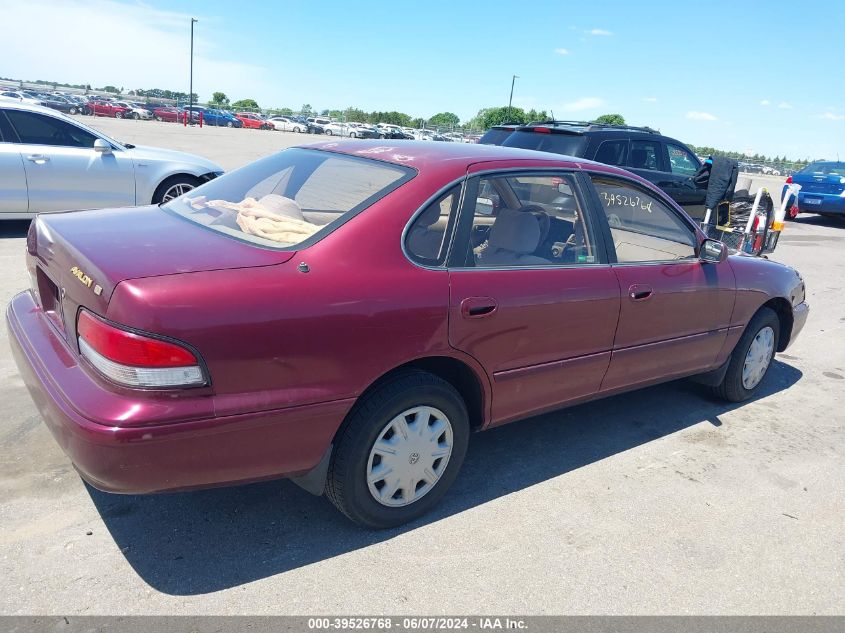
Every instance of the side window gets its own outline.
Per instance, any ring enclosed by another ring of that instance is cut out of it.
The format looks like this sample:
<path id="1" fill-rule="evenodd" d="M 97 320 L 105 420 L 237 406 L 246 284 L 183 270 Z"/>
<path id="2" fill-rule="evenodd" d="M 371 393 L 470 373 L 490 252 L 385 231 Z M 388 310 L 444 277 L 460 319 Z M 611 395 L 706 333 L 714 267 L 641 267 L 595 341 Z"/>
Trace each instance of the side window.
<path id="1" fill-rule="evenodd" d="M 460 196 L 461 186 L 456 186 L 428 205 L 424 211 L 417 215 L 407 232 L 405 239 L 406 250 L 413 260 L 419 263 L 427 265 L 440 265 L 444 263 L 447 252 L 450 234 L 456 218 L 456 211 Z"/>
<path id="2" fill-rule="evenodd" d="M 671 143 L 667 143 L 667 147 L 670 164 L 670 168 L 672 173 L 690 176 L 695 174 L 699 167 L 698 161 L 684 148 Z"/>
<path id="3" fill-rule="evenodd" d="M 660 170 L 660 165 L 659 154 L 660 150 L 658 141 L 631 140 L 631 145 L 628 166 L 634 168 L 653 170 Z"/>
<path id="4" fill-rule="evenodd" d="M 3 112 L 4 111 L 0 111 L 0 142 L 16 142 L 16 137 L 10 125 Z"/>
<path id="5" fill-rule="evenodd" d="M 96 137 L 92 134 L 67 122 L 61 120 L 36 113 L 16 110 L 6 110 L 6 114 L 17 133 L 21 143 L 56 146 L 88 148 L 92 148 Z"/>
<path id="6" fill-rule="evenodd" d="M 674 212 L 656 197 L 632 184 L 602 177 L 593 177 L 593 182 L 609 224 L 618 262 L 623 263 L 681 260 L 695 258 L 696 240 L 694 230 Z"/>
<path id="7" fill-rule="evenodd" d="M 575 192 L 575 184 L 571 174 L 541 175 L 510 175 L 482 177 L 479 182 L 477 199 L 470 203 L 469 208 L 474 204 L 472 223 L 466 248 L 465 266 L 480 268 L 518 267 L 525 266 L 586 265 L 602 263 L 596 247 L 595 235 Z"/>
<path id="8" fill-rule="evenodd" d="M 609 140 L 601 143 L 596 152 L 594 159 L 595 161 L 611 165 L 620 166 L 625 166 L 627 160 L 628 140 Z"/>

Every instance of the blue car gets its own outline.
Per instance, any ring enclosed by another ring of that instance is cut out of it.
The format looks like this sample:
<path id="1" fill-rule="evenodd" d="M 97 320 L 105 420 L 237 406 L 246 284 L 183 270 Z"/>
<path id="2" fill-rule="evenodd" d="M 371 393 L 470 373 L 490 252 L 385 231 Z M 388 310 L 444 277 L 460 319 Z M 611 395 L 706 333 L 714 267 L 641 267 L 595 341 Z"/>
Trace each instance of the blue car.
<path id="1" fill-rule="evenodd" d="M 232 114 L 225 111 L 199 106 L 191 106 L 184 109 L 192 112 L 192 120 L 196 122 L 199 120 L 199 114 L 201 111 L 203 118 L 203 124 L 211 126 L 235 127 L 240 128 L 244 124 Z"/>
<path id="2" fill-rule="evenodd" d="M 787 217 L 793 218 L 799 213 L 816 213 L 822 215 L 840 215 L 845 216 L 845 162 L 819 161 L 809 165 L 787 179 L 781 196 L 789 196 Z M 794 194 L 788 191 L 790 184 L 796 184 L 801 186 L 796 199 Z"/>

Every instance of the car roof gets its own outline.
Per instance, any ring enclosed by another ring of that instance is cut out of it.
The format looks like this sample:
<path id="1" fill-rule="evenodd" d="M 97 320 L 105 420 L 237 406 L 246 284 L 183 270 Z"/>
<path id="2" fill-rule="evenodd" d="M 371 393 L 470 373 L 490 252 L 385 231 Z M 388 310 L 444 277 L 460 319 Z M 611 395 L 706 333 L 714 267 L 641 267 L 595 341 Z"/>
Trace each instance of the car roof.
<path id="1" fill-rule="evenodd" d="M 25 102 L 0 100 L 0 107 L 4 108 L 35 112 L 48 115 L 57 118 L 66 118 L 63 114 L 54 109 L 44 106 L 26 103 Z"/>
<path id="2" fill-rule="evenodd" d="M 323 142 L 300 146 L 309 148 L 365 157 L 423 169 L 440 164 L 446 161 L 471 163 L 518 160 L 543 161 L 551 166 L 574 167 L 585 165 L 601 167 L 604 172 L 607 165 L 580 158 L 526 149 L 469 143 L 448 143 L 433 141 L 410 141 L 406 140 L 393 144 L 381 140 L 345 140 L 341 142 Z M 622 173 L 628 173 L 621 170 L 613 170 Z"/>

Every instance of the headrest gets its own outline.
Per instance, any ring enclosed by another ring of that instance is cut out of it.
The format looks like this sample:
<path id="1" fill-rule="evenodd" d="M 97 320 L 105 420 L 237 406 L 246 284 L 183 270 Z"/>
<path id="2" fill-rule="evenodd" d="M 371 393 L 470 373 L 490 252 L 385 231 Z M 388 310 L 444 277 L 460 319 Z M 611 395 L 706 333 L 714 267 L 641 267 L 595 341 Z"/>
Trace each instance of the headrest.
<path id="1" fill-rule="evenodd" d="M 422 226 L 426 227 L 430 226 L 438 221 L 440 217 L 440 204 L 431 204 L 426 210 L 421 213 L 415 226 Z"/>
<path id="2" fill-rule="evenodd" d="M 538 219 L 535 215 L 529 212 L 521 212 L 508 209 L 501 209 L 490 231 L 489 240 L 489 246 L 521 254 L 533 253 L 539 244 L 541 236 L 541 231 Z"/>
<path id="3" fill-rule="evenodd" d="M 266 209 L 274 214 L 299 220 L 306 221 L 302 212 L 301 208 L 297 202 L 292 199 L 276 194 L 268 194 L 258 200 L 259 204 Z"/>
<path id="4" fill-rule="evenodd" d="M 637 148 L 639 149 L 632 149 L 631 154 L 631 160 L 632 166 L 641 167 L 645 165 L 647 160 L 647 154 L 646 150 Z"/>

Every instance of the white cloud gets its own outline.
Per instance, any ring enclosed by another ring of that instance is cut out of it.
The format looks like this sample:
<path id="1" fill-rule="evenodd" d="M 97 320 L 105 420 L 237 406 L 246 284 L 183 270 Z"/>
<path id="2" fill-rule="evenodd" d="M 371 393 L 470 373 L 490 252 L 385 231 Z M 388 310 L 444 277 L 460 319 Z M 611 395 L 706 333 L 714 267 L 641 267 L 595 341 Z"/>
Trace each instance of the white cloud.
<path id="1" fill-rule="evenodd" d="M 594 109 L 602 106 L 606 103 L 603 99 L 596 97 L 584 97 L 575 101 L 566 103 L 559 109 L 568 112 L 573 112 Z"/>
<path id="2" fill-rule="evenodd" d="M 596 28 L 585 32 L 588 34 L 594 36 L 611 36 L 612 32 L 604 29 L 600 29 Z"/>
<path id="3" fill-rule="evenodd" d="M 758 104 L 761 106 L 768 106 L 770 105 L 770 101 L 766 99 L 763 100 Z"/>
<path id="4" fill-rule="evenodd" d="M 156 9 L 142 3 L 120 3 L 113 0 L 51 0 L 48 11 L 42 2 L 2 2 L 4 24 L 38 25 L 37 41 L 49 43 L 49 51 L 74 51 L 70 54 L 40 54 L 33 49 L 32 32 L 26 29 L 7 29 L 0 41 L 0 59 L 15 59 L 14 69 L 10 67 L 3 74 L 31 80 L 44 79 L 99 87 L 110 84 L 129 90 L 139 88 L 159 88 L 188 92 L 190 46 L 190 17 L 200 19 L 195 27 L 193 85 L 201 99 L 208 99 L 213 91 L 223 91 L 232 99 L 251 97 L 261 103 L 273 98 L 274 85 L 267 70 L 261 66 L 230 61 L 230 42 L 220 33 L 218 20 L 203 15 Z M 102 34 L 117 34 L 115 42 L 104 42 Z M 73 23 L 85 28 L 69 28 Z"/>
<path id="5" fill-rule="evenodd" d="M 555 51 L 554 52 L 559 55 L 568 55 L 570 51 L 565 48 L 557 48 L 553 50 Z"/>
<path id="6" fill-rule="evenodd" d="M 687 119 L 703 121 L 713 121 L 717 120 L 717 117 L 707 112 L 697 111 L 691 111 L 686 114 Z"/>
<path id="7" fill-rule="evenodd" d="M 793 105 L 789 103 L 784 101 L 785 102 L 781 102 L 778 106 L 779 109 L 793 109 Z"/>
<path id="8" fill-rule="evenodd" d="M 644 97 L 642 100 L 642 101 L 652 103 L 654 103 L 658 101 L 658 98 L 656 97 Z"/>
<path id="9" fill-rule="evenodd" d="M 837 114 L 833 112 L 829 111 L 821 115 L 820 114 L 820 118 L 834 121 L 845 120 L 845 114 Z"/>

